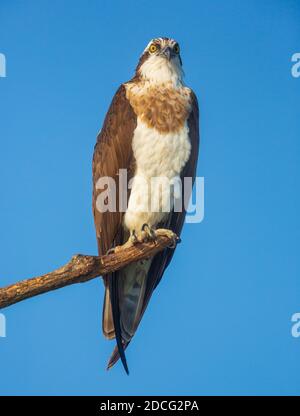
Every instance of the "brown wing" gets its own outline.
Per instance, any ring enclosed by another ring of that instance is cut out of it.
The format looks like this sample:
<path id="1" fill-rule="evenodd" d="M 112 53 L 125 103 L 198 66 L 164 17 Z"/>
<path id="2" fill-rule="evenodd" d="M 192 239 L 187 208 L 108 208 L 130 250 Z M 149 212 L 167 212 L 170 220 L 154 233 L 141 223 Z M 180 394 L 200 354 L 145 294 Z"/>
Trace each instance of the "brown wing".
<path id="1" fill-rule="evenodd" d="M 113 178 L 117 186 L 117 196 L 118 194 L 118 175 L 119 169 L 129 169 L 128 180 L 130 175 L 130 171 L 133 167 L 132 140 L 137 121 L 136 116 L 129 102 L 126 97 L 126 91 L 124 85 L 121 85 L 113 99 L 105 119 L 102 129 L 97 138 L 97 142 L 95 147 L 93 161 L 93 210 L 98 243 L 99 255 L 105 254 L 112 246 L 120 231 L 122 220 L 124 214 L 117 209 L 115 213 L 107 211 L 103 213 L 99 212 L 96 208 L 96 201 L 98 196 L 101 191 L 96 189 L 96 184 L 99 178 L 107 176 Z"/>
<path id="2" fill-rule="evenodd" d="M 127 169 L 128 179 L 129 181 L 134 168 L 134 163 L 132 151 L 132 140 L 137 121 L 136 117 L 130 104 L 126 97 L 126 91 L 124 85 L 121 85 L 114 97 L 104 121 L 103 127 L 97 138 L 97 142 L 95 147 L 93 161 L 93 210 L 98 246 L 99 255 L 103 255 L 111 248 L 123 241 L 123 231 L 122 222 L 124 213 L 119 211 L 119 202 L 117 197 L 116 204 L 116 212 L 107 211 L 101 213 L 96 206 L 97 198 L 104 189 L 96 189 L 96 185 L 99 179 L 103 177 L 110 177 L 115 180 L 116 188 L 116 196 L 119 196 L 119 184 L 118 175 L 119 169 Z M 112 309 L 111 307 L 110 282 L 115 279 L 116 273 L 103 277 L 105 285 L 105 296 L 103 308 L 103 319 L 102 323 L 104 335 L 109 339 L 114 338 L 115 334 Z"/>
<path id="3" fill-rule="evenodd" d="M 199 112 L 197 99 L 195 94 L 192 91 L 192 109 L 188 119 L 189 136 L 192 147 L 190 157 L 181 174 L 182 185 L 184 183 L 183 179 L 186 177 L 192 177 L 194 182 L 196 172 L 199 148 Z M 169 248 L 155 255 L 148 274 L 147 283 L 143 305 L 140 317 L 141 319 L 146 309 L 154 290 L 160 281 L 166 268 L 169 264 L 174 254 L 175 250 Z M 161 225 L 161 227 L 169 228 L 177 234 L 179 237 L 184 223 L 186 213 L 184 209 L 182 212 L 172 212 L 169 217 L 167 222 Z M 117 348 L 115 348 L 108 364 L 108 369 L 116 363 L 119 358 L 119 353 Z M 124 349 L 128 346 L 129 342 L 124 345 Z M 182 196 L 184 193 L 184 187 L 182 187 Z"/>

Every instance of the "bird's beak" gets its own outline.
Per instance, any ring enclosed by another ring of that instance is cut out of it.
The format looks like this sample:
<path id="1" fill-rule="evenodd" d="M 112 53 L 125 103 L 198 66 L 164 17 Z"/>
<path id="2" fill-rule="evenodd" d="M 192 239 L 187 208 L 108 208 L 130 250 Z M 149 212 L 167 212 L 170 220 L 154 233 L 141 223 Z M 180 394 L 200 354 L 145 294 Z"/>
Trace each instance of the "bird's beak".
<path id="1" fill-rule="evenodd" d="M 174 55 L 174 54 L 173 50 L 169 47 L 165 47 L 163 50 L 162 48 L 161 55 L 164 57 L 168 60 L 170 60 Z"/>

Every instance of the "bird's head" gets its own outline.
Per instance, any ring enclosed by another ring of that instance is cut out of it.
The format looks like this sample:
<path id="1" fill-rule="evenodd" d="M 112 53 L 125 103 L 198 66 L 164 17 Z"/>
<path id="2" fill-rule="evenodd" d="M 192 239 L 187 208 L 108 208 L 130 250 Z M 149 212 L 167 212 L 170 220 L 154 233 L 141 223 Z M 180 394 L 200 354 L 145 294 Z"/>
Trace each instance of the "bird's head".
<path id="1" fill-rule="evenodd" d="M 136 75 L 140 78 L 156 83 L 160 83 L 171 82 L 175 84 L 182 83 L 183 76 L 182 63 L 180 55 L 180 48 L 178 42 L 170 38 L 155 38 L 150 41 L 146 47 L 139 61 L 136 71 Z"/>

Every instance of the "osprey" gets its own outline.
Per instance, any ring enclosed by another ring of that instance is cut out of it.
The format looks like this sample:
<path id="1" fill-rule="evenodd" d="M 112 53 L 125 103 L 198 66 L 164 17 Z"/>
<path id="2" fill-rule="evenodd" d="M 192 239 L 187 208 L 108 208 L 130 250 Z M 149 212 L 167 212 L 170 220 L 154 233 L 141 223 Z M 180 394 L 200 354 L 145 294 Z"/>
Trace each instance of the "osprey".
<path id="1" fill-rule="evenodd" d="M 199 144 L 198 109 L 197 98 L 191 89 L 184 85 L 182 63 L 178 42 L 169 38 L 157 38 L 150 41 L 139 60 L 134 77 L 129 81 L 121 85 L 114 96 L 95 146 L 93 161 L 93 211 L 98 244 L 99 256 L 104 255 L 118 245 L 133 244 L 149 239 L 155 240 L 155 229 L 160 228 L 170 229 L 179 236 L 184 222 L 185 209 L 178 213 L 174 208 L 174 203 L 170 203 L 170 197 L 176 197 L 175 192 L 163 188 L 159 200 L 159 210 L 151 209 L 148 199 L 161 191 L 151 182 L 152 178 L 161 177 L 169 179 L 180 178 L 184 184 L 183 178 L 188 177 L 195 178 Z M 124 352 L 135 333 L 151 297 L 174 253 L 174 246 L 156 254 L 154 258 L 130 264 L 122 269 L 103 277 L 105 288 L 102 325 L 104 336 L 108 339 L 116 338 L 116 345 L 108 364 L 108 368 L 112 367 L 120 357 L 127 374 L 128 369 Z M 117 201 L 122 185 L 118 181 L 119 169 L 126 169 L 127 174 L 128 202 L 125 210 L 121 210 L 119 205 L 116 210 L 97 210 L 97 199 L 103 190 L 97 184 L 100 178 L 113 178 L 116 183 Z M 184 193 L 183 185 L 179 193 Z"/>

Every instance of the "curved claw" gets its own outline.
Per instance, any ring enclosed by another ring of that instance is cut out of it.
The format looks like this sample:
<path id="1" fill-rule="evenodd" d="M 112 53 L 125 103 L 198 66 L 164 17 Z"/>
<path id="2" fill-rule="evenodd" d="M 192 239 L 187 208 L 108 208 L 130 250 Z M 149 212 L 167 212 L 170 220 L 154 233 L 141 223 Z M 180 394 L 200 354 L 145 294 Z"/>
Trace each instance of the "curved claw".
<path id="1" fill-rule="evenodd" d="M 175 238 L 173 238 L 172 243 L 169 247 L 168 245 L 168 248 L 173 249 L 175 249 L 177 245 L 177 239 Z"/>
<path id="2" fill-rule="evenodd" d="M 144 232 L 146 233 L 148 238 L 152 241 L 156 241 L 156 237 L 157 238 L 155 230 L 152 228 L 146 223 L 144 224 L 143 225 L 141 229 L 143 233 Z"/>
<path id="3" fill-rule="evenodd" d="M 145 231 L 146 228 L 150 229 L 150 226 L 146 223 L 144 223 L 141 228 L 142 231 Z"/>
<path id="4" fill-rule="evenodd" d="M 138 238 L 136 233 L 135 230 L 132 230 L 130 236 L 130 241 L 134 244 L 138 242 Z"/>

